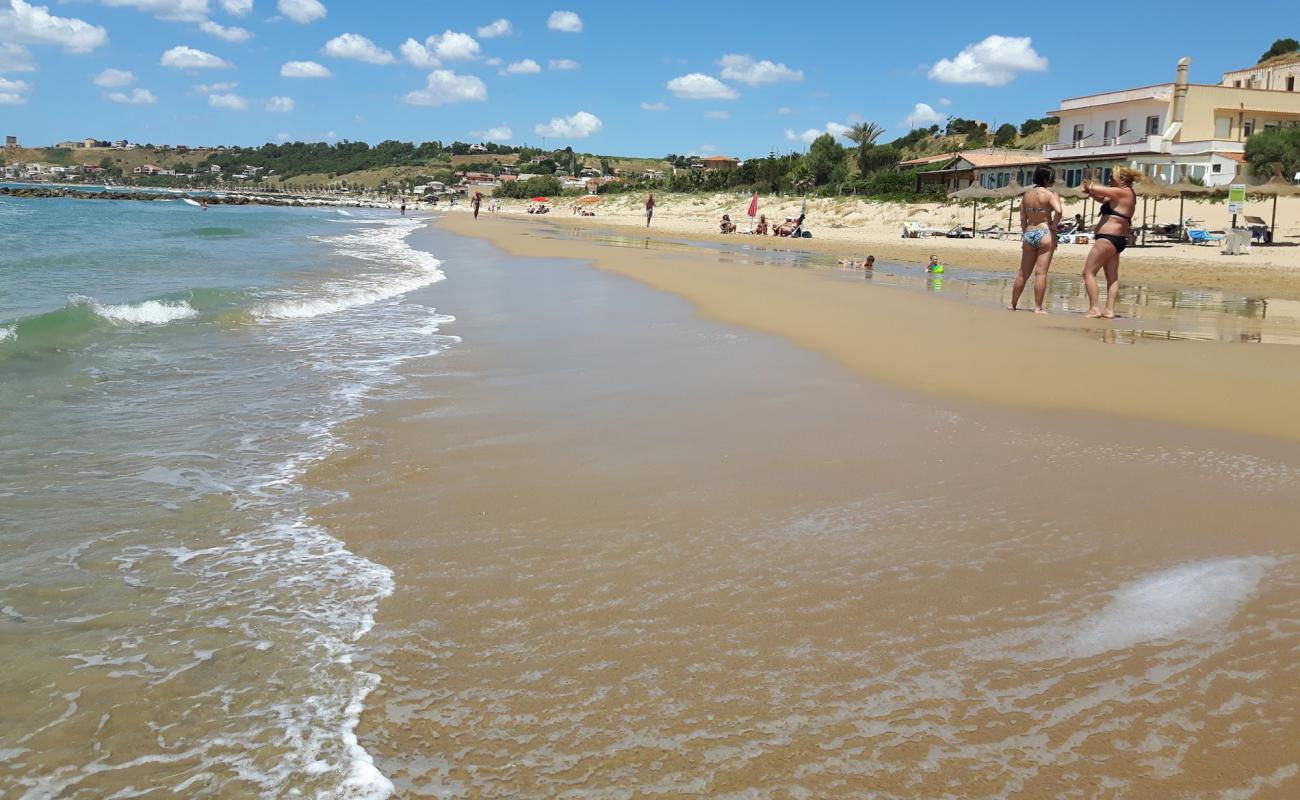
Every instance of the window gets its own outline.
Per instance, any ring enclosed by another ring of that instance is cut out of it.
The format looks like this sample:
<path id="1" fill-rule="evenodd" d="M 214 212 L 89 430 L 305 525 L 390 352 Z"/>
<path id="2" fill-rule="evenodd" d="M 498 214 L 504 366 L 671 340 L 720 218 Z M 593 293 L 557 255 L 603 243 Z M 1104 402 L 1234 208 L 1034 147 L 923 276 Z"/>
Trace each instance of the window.
<path id="1" fill-rule="evenodd" d="M 1211 172 L 1216 174 L 1221 172 L 1222 165 L 1218 163 L 1214 163 L 1211 167 Z"/>
<path id="2" fill-rule="evenodd" d="M 1109 184 L 1112 177 L 1113 169 L 1108 167 L 1101 170 L 1100 181 L 1101 184 Z"/>
<path id="3" fill-rule="evenodd" d="M 1072 141 L 1077 144 L 1083 140 L 1084 136 L 1084 125 L 1080 124 L 1076 124 L 1073 129 L 1073 137 Z"/>
<path id="4" fill-rule="evenodd" d="M 1286 79 L 1286 91 L 1291 92 L 1295 91 L 1295 76 L 1288 76 Z"/>
<path id="5" fill-rule="evenodd" d="M 1234 80 L 1233 85 L 1236 88 L 1240 88 L 1242 84 L 1241 85 L 1241 80 Z"/>
<path id="6" fill-rule="evenodd" d="M 1159 135 L 1160 131 L 1160 117 L 1156 115 L 1147 117 L 1146 124 L 1146 131 L 1147 135 Z"/>
<path id="7" fill-rule="evenodd" d="M 1118 135 L 1123 136 L 1130 132 L 1127 119 L 1119 119 L 1119 126 Z"/>
<path id="8" fill-rule="evenodd" d="M 1253 134 L 1255 126 L 1255 119 L 1247 119 L 1242 122 L 1241 130 L 1243 138 L 1248 138 Z"/>
<path id="9" fill-rule="evenodd" d="M 1215 139 L 1229 139 L 1231 136 L 1232 121 L 1231 117 L 1215 117 Z"/>
<path id="10" fill-rule="evenodd" d="M 1066 186 L 1072 188 L 1079 186 L 1082 182 L 1083 172 L 1082 168 L 1065 169 L 1064 178 Z"/>
<path id="11" fill-rule="evenodd" d="M 1116 121 L 1111 120 L 1104 123 L 1104 138 L 1107 140 L 1114 140 L 1116 136 Z"/>

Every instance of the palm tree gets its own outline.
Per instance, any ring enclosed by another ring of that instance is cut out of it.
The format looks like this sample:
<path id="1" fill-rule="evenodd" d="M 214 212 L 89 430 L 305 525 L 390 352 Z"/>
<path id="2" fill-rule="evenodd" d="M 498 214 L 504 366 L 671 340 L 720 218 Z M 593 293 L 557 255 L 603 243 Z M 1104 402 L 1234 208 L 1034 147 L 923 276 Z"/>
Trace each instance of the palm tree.
<path id="1" fill-rule="evenodd" d="M 845 136 L 858 145 L 861 150 L 874 145 L 876 141 L 884 132 L 884 128 L 873 122 L 863 122 L 854 124 Z"/>

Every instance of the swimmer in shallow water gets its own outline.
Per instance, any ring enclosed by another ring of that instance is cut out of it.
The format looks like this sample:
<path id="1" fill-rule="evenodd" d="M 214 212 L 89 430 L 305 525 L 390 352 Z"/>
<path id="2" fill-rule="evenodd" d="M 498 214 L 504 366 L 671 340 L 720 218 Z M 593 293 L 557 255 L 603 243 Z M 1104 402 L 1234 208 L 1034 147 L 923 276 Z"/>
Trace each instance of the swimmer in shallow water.
<path id="1" fill-rule="evenodd" d="M 927 273 L 939 274 L 944 272 L 944 267 L 936 255 L 931 255 L 926 268 Z"/>

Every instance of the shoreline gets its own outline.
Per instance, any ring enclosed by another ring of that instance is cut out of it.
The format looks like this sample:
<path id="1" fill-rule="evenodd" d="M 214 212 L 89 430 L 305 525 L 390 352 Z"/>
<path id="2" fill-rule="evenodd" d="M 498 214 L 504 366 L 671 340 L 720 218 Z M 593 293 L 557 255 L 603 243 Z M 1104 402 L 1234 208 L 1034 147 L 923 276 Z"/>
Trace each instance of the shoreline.
<path id="1" fill-rule="evenodd" d="M 978 778 L 981 796 L 1049 794 L 1066 781 L 1108 779 L 1116 797 L 1179 796 L 1248 787 L 1291 761 L 1285 738 L 1275 735 L 1295 697 L 1294 667 L 1274 625 L 1295 606 L 1292 523 L 1285 511 L 1300 490 L 1296 445 L 1094 415 L 1032 413 L 929 396 L 860 377 L 804 342 L 745 323 L 742 311 L 774 307 L 830 327 L 844 319 L 834 295 L 850 295 L 860 318 L 868 283 L 829 280 L 822 271 L 720 264 L 709 250 L 687 255 L 544 238 L 551 227 L 503 223 L 489 242 L 428 231 L 450 279 L 411 298 L 457 313 L 461 344 L 409 372 L 414 391 L 381 401 L 341 432 L 349 449 L 312 469 L 311 485 L 344 492 L 312 516 L 358 553 L 393 570 L 396 587 L 367 635 L 365 670 L 381 676 L 357 727 L 358 740 L 404 797 L 458 792 L 488 796 L 599 796 L 624 785 L 708 797 L 752 790 L 839 797 L 862 780 L 897 796 L 938 796 Z M 1075 342 L 1108 358 L 1119 352 L 1011 315 L 884 288 L 866 293 L 910 313 L 874 321 L 885 326 L 936 310 L 972 319 L 1009 319 L 1023 337 Z"/>
<path id="2" fill-rule="evenodd" d="M 1294 354 L 1284 346 L 1237 346 L 1175 341 L 1151 347 L 1103 348 L 1079 332 L 1103 330 L 1108 324 L 1061 314 L 1035 318 L 956 303 L 936 303 L 921 294 L 861 283 L 836 282 L 804 270 L 722 263 L 704 251 L 659 258 L 631 248 L 616 248 L 578 239 L 556 239 L 552 234 L 566 219 L 471 218 L 468 214 L 449 214 L 433 223 L 450 232 L 489 240 L 512 255 L 581 259 L 687 299 L 703 317 L 781 336 L 874 379 L 920 391 L 994 405 L 1058 411 L 1103 412 L 1133 418 L 1299 441 L 1300 376 L 1294 369 Z"/>
<path id="3" fill-rule="evenodd" d="M 748 220 L 740 215 L 748 198 L 666 195 L 656 208 L 649 235 L 677 237 L 712 243 L 742 244 L 764 249 L 802 251 L 861 261 L 868 253 L 880 259 L 925 262 L 929 254 L 938 255 L 946 264 L 1014 274 L 1019 267 L 1020 250 L 1018 240 L 923 238 L 904 239 L 898 234 L 904 222 L 938 218 L 942 225 L 971 223 L 970 211 L 954 204 L 872 202 L 846 199 L 809 199 L 808 212 L 813 238 L 799 240 L 717 232 L 716 218 L 727 212 L 743 226 Z M 1279 203 L 1277 245 L 1253 247 L 1249 256 L 1224 256 L 1216 246 L 1156 243 L 1126 249 L 1121 266 L 1121 282 L 1138 282 L 1204 288 L 1256 297 L 1300 298 L 1300 238 L 1286 233 L 1299 226 L 1286 220 L 1300 217 L 1300 198 L 1283 198 Z M 643 212 L 634 207 L 638 198 L 616 195 L 597 206 L 597 217 L 571 216 L 562 209 L 562 198 L 544 221 L 607 229 L 630 235 L 647 236 Z M 1080 273 L 1090 246 L 1060 244 L 1053 260 L 1052 274 Z M 770 221 L 800 212 L 800 199 L 769 198 L 763 208 Z M 980 223 L 1007 225 L 1005 206 L 980 212 Z M 1186 215 L 1217 215 L 1221 210 L 1214 205 L 1188 202 Z M 500 217 L 533 219 L 507 200 Z M 1078 201 L 1063 200 L 1067 218 L 1083 207 Z"/>

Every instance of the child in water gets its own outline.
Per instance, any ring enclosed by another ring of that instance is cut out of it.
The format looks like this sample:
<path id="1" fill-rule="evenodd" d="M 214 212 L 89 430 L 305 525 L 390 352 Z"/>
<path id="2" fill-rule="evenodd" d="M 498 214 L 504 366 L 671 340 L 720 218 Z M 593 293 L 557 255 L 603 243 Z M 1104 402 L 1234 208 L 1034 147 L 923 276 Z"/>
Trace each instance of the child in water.
<path id="1" fill-rule="evenodd" d="M 936 255 L 931 255 L 926 269 L 928 273 L 939 274 L 944 272 L 944 267 L 940 262 Z"/>

